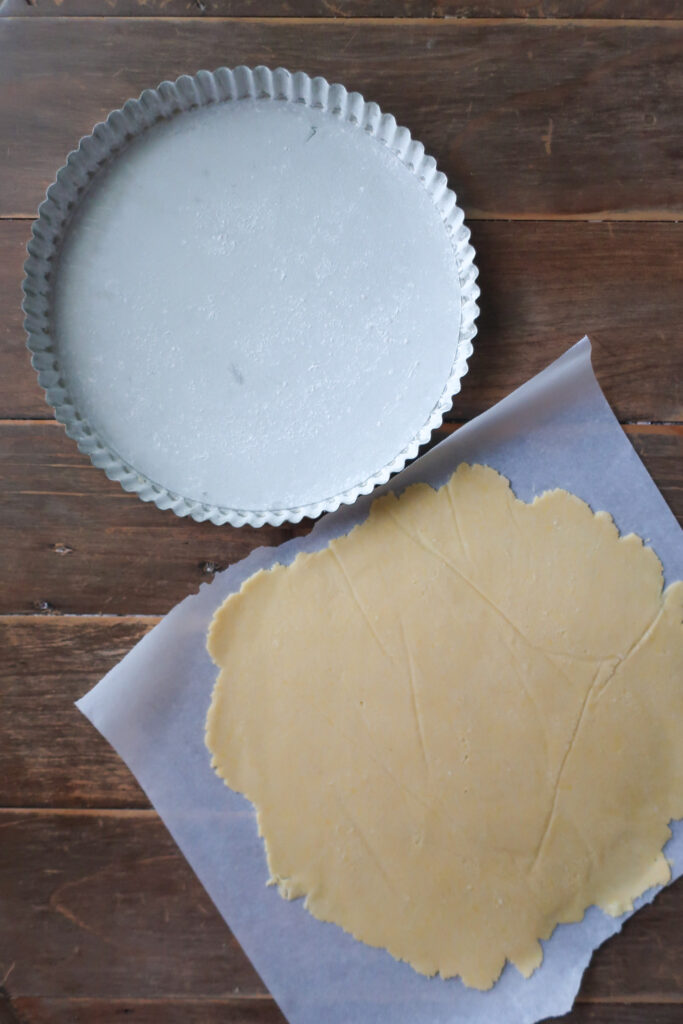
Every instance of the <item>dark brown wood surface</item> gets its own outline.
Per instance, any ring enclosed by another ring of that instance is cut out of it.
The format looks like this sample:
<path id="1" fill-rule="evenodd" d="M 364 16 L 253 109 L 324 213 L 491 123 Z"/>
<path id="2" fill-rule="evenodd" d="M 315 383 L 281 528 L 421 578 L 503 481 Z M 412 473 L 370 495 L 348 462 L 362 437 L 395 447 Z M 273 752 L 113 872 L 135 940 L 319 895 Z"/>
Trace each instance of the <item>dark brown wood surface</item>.
<path id="1" fill-rule="evenodd" d="M 282 1024 L 282 1016 L 125 766 L 72 705 L 177 601 L 261 543 L 273 544 L 309 529 L 311 524 L 255 531 L 188 522 L 144 505 L 93 468 L 56 425 L 31 372 L 21 327 L 20 272 L 32 214 L 67 152 L 109 109 L 166 77 L 225 63 L 279 63 L 343 81 L 398 115 L 431 150 L 459 193 L 472 227 L 482 288 L 482 313 L 471 370 L 438 439 L 518 386 L 586 332 L 593 338 L 595 371 L 624 428 L 679 520 L 683 520 L 683 242 L 681 173 L 683 161 L 683 4 L 677 0 L 97 0 L 5 0 L 0 5 L 0 742 L 0 1024 L 109 1024 L 126 1016 L 142 1024 Z M 683 1021 L 683 886 L 678 883 L 633 919 L 593 958 L 568 1024 L 676 1024 Z"/>
<path id="2" fill-rule="evenodd" d="M 680 185 L 683 22 L 616 22 L 431 20 L 161 19 L 6 18 L 0 20 L 0 90 L 5 98 L 0 108 L 0 216 L 30 216 L 68 150 L 110 110 L 147 86 L 190 70 L 227 64 L 278 64 L 341 81 L 395 114 L 398 121 L 412 128 L 454 183 L 470 218 L 607 217 L 672 221 L 683 215 L 683 197 Z M 21 165 L 21 177 L 11 171 Z"/>
<path id="3" fill-rule="evenodd" d="M 344 18 L 375 18 L 544 19 L 558 19 L 672 20 L 683 17 L 683 3 L 679 0 L 556 0 L 103 0 L 5 0 L 0 7 L 0 14 L 27 17 L 54 16 L 125 17 L 205 17 Z"/>

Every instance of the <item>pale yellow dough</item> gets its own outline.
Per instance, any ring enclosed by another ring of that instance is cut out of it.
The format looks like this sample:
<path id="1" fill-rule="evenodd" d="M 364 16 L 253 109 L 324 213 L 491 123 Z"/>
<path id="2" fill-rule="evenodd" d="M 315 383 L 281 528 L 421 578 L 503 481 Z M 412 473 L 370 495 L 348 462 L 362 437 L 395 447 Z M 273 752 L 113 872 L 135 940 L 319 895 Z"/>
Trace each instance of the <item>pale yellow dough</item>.
<path id="1" fill-rule="evenodd" d="M 564 491 L 551 491 L 527 505 L 514 497 L 507 480 L 488 467 L 462 465 L 439 492 L 421 484 L 376 501 L 366 522 L 322 551 L 255 575 L 218 610 L 210 630 L 209 651 L 221 669 L 207 721 L 207 742 L 218 774 L 255 804 L 272 877 L 286 898 L 305 896 L 309 912 L 402 959 L 424 974 L 460 975 L 468 986 L 491 987 L 508 958 L 527 976 L 542 962 L 540 943 L 559 922 L 577 921 L 592 903 L 615 915 L 631 907 L 634 898 L 671 875 L 662 849 L 670 834 L 668 822 L 683 815 L 683 582 L 662 593 L 661 563 L 635 534 L 620 538 L 611 518 Z"/>

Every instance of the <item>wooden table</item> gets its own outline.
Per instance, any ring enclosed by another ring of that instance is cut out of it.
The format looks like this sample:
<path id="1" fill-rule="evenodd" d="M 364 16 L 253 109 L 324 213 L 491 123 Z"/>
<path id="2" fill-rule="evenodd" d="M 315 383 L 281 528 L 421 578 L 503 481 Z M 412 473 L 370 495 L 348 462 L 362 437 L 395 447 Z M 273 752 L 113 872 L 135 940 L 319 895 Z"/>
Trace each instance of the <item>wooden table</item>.
<path id="1" fill-rule="evenodd" d="M 0 451 L 3 469 L 0 572 L 1 688 L 0 789 L 0 1022 L 103 1023 L 127 1016 L 139 1023 L 281 1022 L 281 1014 L 129 773 L 72 704 L 184 595 L 259 544 L 275 544 L 311 526 L 235 530 L 186 521 L 144 505 L 90 466 L 52 418 L 29 367 L 19 309 L 24 249 L 35 209 L 67 152 L 105 113 L 145 87 L 202 67 L 265 63 L 309 70 L 358 89 L 411 128 L 448 174 L 468 215 L 480 270 L 482 314 L 471 371 L 440 437 L 508 393 L 588 331 L 593 340 L 596 373 L 624 428 L 678 517 L 683 516 L 683 344 L 682 171 L 683 4 L 669 0 L 226 0 L 7 0 L 0 7 Z M 683 887 L 679 882 L 596 953 L 569 1021 L 579 1024 L 672 1024 L 683 1021 Z"/>

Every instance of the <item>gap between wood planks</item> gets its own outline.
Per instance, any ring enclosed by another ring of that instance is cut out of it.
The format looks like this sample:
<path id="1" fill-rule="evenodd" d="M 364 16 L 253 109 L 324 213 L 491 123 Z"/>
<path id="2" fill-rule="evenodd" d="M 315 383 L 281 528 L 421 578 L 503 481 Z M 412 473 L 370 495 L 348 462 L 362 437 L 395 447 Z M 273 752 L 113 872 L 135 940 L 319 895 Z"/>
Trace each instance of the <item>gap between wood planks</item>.
<path id="1" fill-rule="evenodd" d="M 100 807 L 96 808 L 88 807 L 63 807 L 47 805 L 35 805 L 22 807 L 0 806 L 0 830 L 11 823 L 3 822 L 2 818 L 10 818 L 14 815 L 26 817 L 31 816 L 52 816 L 57 815 L 61 817 L 111 817 L 153 819 L 158 819 L 158 813 L 153 807 L 143 808 Z"/>
<path id="2" fill-rule="evenodd" d="M 641 432 L 669 434 L 683 434 L 683 422 L 667 420 L 624 420 L 619 423 L 627 434 Z M 63 428 L 63 424 L 47 413 L 45 417 L 28 417 L 0 418 L 0 426 L 29 426 L 33 425 L 40 426 L 48 425 Z M 471 421 L 461 420 L 445 421 L 438 427 L 434 429 L 434 434 L 439 431 L 450 433 Z"/>
<path id="3" fill-rule="evenodd" d="M 129 21 L 137 23 L 150 22 L 246 23 L 288 25 L 351 25 L 358 23 L 363 26 L 376 25 L 436 26 L 454 23 L 465 26 L 517 26 L 521 24 L 536 28 L 570 27 L 591 28 L 619 27 L 632 28 L 680 28 L 683 24 L 683 19 L 558 18 L 508 17 L 463 17 L 447 14 L 430 17 L 402 17 L 354 16 L 350 17 L 284 16 L 194 15 L 190 16 L 112 15 L 106 13 L 99 15 L 43 15 L 39 20 L 48 19 L 52 22 L 81 22 L 110 20 L 119 23 Z M 20 15 L 2 15 L 0 7 L 0 21 L 27 21 L 27 17 Z"/>
<path id="4" fill-rule="evenodd" d="M 57 997 L 24 996 L 16 997 L 16 1002 L 20 1004 L 43 1001 L 53 1005 L 77 1008 L 103 1004 L 122 1014 L 130 1012 L 128 1008 L 161 1006 L 165 1005 L 194 1007 L 198 1006 L 226 1008 L 250 1001 L 273 1002 L 273 997 L 268 993 L 252 993 L 244 992 L 222 997 L 181 996 L 177 995 L 140 998 L 73 997 L 69 996 Z M 626 1007 L 635 1005 L 652 1006 L 679 1006 L 683 1000 L 674 997 L 645 995 L 626 998 L 619 996 L 593 996 L 587 998 L 578 993 L 574 1004 L 620 1006 Z"/>
<path id="5" fill-rule="evenodd" d="M 683 221 L 683 209 L 679 211 L 666 209 L 639 211 L 599 211 L 590 214 L 580 213 L 557 213 L 545 214 L 536 212 L 528 213 L 495 213 L 473 209 L 465 212 L 465 221 L 481 223 L 490 222 L 498 222 L 513 223 L 518 222 L 531 223 L 538 222 L 577 223 L 596 224 L 608 222 L 621 223 L 678 223 Z M 19 213 L 13 212 L 9 214 L 0 214 L 0 222 L 33 222 L 36 218 L 36 213 Z M 3 22 L 0 17 L 0 27 Z"/>
<path id="6" fill-rule="evenodd" d="M 159 623 L 166 616 L 141 613 L 123 613 L 119 614 L 90 612 L 61 612 L 56 609 L 48 613 L 40 611 L 30 612 L 18 612 L 0 613 L 0 623 L 21 622 L 32 619 L 71 620 L 68 624 L 75 624 L 73 620 L 84 620 L 88 622 L 94 621 L 98 624 L 105 624 L 109 622 L 119 624 L 127 621 L 137 623 L 146 623 L 153 626 Z"/>

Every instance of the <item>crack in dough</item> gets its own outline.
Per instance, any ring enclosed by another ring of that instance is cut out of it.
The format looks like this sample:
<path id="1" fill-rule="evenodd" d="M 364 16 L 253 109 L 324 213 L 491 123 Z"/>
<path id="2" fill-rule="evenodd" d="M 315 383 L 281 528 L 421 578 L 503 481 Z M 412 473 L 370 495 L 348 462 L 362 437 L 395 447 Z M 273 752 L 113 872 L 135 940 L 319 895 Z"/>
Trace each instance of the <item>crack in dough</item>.
<path id="1" fill-rule="evenodd" d="M 209 633 L 209 650 L 220 670 L 207 719 L 207 743 L 218 775 L 255 804 L 272 880 L 288 899 L 304 896 L 309 912 L 430 975 L 459 976 L 470 986 L 486 990 L 510 960 L 526 977 L 540 964 L 544 940 L 559 922 L 578 921 L 594 903 L 615 916 L 631 908 L 633 899 L 671 876 L 663 851 L 672 819 L 683 817 L 683 582 L 663 590 L 658 557 L 633 534 L 621 538 L 610 517 L 563 490 L 547 492 L 529 504 L 516 499 L 506 479 L 488 467 L 462 465 L 439 492 L 421 484 L 376 500 L 366 521 L 325 549 L 255 574 L 217 610 Z"/>

